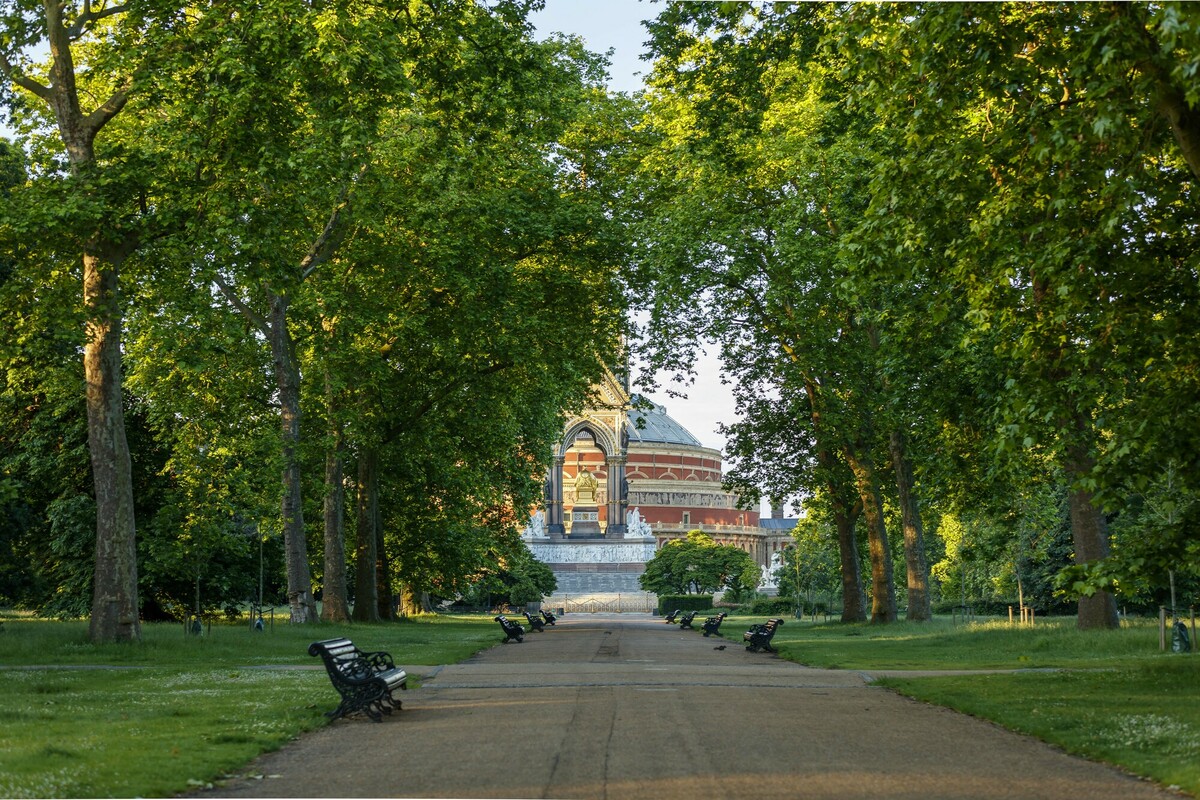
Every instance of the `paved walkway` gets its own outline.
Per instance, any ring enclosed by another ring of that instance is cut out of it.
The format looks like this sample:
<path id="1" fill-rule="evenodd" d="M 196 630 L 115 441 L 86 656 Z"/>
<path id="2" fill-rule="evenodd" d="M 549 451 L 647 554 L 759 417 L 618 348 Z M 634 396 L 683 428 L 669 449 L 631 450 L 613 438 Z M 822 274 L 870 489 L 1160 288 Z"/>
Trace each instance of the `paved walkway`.
<path id="1" fill-rule="evenodd" d="M 402 694 L 404 709 L 378 725 L 362 718 L 341 720 L 249 765 L 247 776 L 194 797 L 377 797 L 677 799 L 739 798 L 1035 800 L 1040 797 L 1133 800 L 1178 797 L 1157 787 L 973 718 L 910 700 L 873 686 L 858 672 L 808 669 L 763 653 L 749 653 L 737 642 L 709 639 L 645 615 L 567 615 L 555 627 L 491 649 L 461 664 L 432 669 L 422 688 Z"/>

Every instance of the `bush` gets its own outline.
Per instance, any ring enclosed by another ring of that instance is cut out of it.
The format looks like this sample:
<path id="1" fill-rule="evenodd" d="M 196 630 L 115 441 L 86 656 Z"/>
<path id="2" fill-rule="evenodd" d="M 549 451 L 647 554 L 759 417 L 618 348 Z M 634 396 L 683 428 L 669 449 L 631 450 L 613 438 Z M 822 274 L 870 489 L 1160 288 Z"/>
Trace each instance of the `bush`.
<path id="1" fill-rule="evenodd" d="M 777 617 L 781 615 L 791 615 L 795 610 L 795 602 L 790 598 L 779 598 L 758 598 L 749 603 L 742 606 L 739 610 L 739 614 L 758 615 L 763 615 Z"/>
<path id="2" fill-rule="evenodd" d="M 990 616 L 1007 617 L 1010 606 L 1015 616 L 1018 612 L 1018 602 L 1015 598 L 1009 599 L 1002 598 L 972 599 L 968 598 L 966 605 L 976 616 Z M 953 615 L 961 610 L 962 600 L 942 600 L 932 605 L 933 614 L 944 615 Z M 1070 615 L 1077 613 L 1077 604 L 1073 603 L 1057 604 L 1051 610 L 1035 606 L 1035 615 L 1064 614 Z"/>
<path id="3" fill-rule="evenodd" d="M 713 594 L 684 594 L 682 595 L 659 595 L 657 613 L 664 615 L 676 610 L 683 611 L 698 611 L 711 610 L 713 606 Z"/>

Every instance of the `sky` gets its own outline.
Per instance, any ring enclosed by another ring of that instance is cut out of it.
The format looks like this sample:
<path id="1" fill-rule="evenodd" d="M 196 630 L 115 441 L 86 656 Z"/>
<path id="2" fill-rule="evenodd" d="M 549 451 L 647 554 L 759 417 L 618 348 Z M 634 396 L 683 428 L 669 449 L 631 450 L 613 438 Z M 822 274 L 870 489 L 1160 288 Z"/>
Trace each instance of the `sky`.
<path id="1" fill-rule="evenodd" d="M 638 59 L 648 35 L 640 21 L 657 16 L 663 4 L 644 0 L 546 0 L 544 9 L 531 17 L 539 38 L 557 32 L 581 35 L 590 50 L 603 53 L 612 48 L 609 88 L 615 91 L 633 92 L 643 87 L 640 73 L 649 71 L 649 63 Z M 671 397 L 661 389 L 649 397 L 666 408 L 667 413 L 696 436 L 704 446 L 723 451 L 725 440 L 717 429 L 718 423 L 733 423 L 736 419 L 735 406 L 730 387 L 720 383 L 720 365 L 715 356 L 707 356 L 698 361 L 694 386 L 672 386 L 687 398 Z M 637 390 L 638 364 L 632 368 L 633 388 Z M 667 376 L 660 376 L 660 385 L 667 386 Z"/>

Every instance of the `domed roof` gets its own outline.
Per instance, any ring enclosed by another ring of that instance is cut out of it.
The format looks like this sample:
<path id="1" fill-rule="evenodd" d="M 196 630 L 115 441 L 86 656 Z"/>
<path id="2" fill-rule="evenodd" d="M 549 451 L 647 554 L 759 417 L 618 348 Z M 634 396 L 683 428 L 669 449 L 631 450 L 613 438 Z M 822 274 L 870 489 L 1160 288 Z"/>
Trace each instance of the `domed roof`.
<path id="1" fill-rule="evenodd" d="M 665 408 L 642 396 L 635 398 L 635 405 L 627 411 L 629 438 L 630 443 L 662 443 L 701 447 L 701 442 L 678 422 L 668 415 Z"/>

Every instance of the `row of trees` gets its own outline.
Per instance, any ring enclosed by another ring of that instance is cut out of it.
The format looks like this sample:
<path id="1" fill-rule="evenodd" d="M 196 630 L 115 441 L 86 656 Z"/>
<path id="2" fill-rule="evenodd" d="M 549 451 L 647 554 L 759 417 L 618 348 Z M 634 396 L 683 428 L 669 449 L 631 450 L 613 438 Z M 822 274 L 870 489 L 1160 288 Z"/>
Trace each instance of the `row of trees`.
<path id="1" fill-rule="evenodd" d="M 579 408 L 605 364 L 618 362 L 627 296 L 638 300 L 647 320 L 637 347 L 650 367 L 686 374 L 704 342 L 716 342 L 741 409 L 728 430 L 733 483 L 749 496 L 804 497 L 818 535 L 834 542 L 844 620 L 928 619 L 937 586 L 981 580 L 967 564 L 1009 565 L 1019 590 L 1073 552 L 1057 587 L 1077 597 L 1082 627 L 1116 625 L 1115 592 L 1155 593 L 1172 571 L 1196 573 L 1200 475 L 1195 181 L 1200 173 L 1200 13 L 1187 4 L 670 4 L 648 25 L 653 68 L 643 97 L 610 97 L 601 88 L 603 61 L 569 40 L 532 41 L 525 19 L 537 0 L 439 0 L 366 6 L 334 0 L 181 5 L 162 0 L 54 3 L 0 1 L 2 96 L 22 145 L 0 147 L 1 592 L 42 609 L 90 611 L 94 640 L 136 639 L 140 600 L 179 604 L 183 595 L 249 593 L 256 549 L 282 575 L 293 621 L 313 619 L 317 584 L 329 619 L 389 614 L 394 590 L 451 596 L 482 571 L 521 565 L 515 530 L 532 504 L 564 410 Z"/>
<path id="2" fill-rule="evenodd" d="M 871 620 L 896 619 L 892 552 L 902 553 L 908 618 L 927 619 L 930 611 L 928 519 L 971 532 L 998 530 L 1014 552 L 1048 538 L 1066 508 L 1075 563 L 1059 584 L 1078 599 L 1081 627 L 1116 626 L 1115 589 L 1164 584 L 1171 565 L 1197 569 L 1195 486 L 1200 486 L 1196 331 L 1200 313 L 1196 238 L 1200 140 L 1200 12 L 1186 4 L 915 4 L 889 5 L 673 3 L 649 26 L 654 65 L 646 95 L 630 220 L 638 245 L 632 279 L 643 290 L 648 322 L 642 352 L 653 366 L 686 374 L 703 342 L 716 342 L 743 415 L 729 428 L 735 484 L 779 498 L 800 495 L 836 536 L 844 620 L 867 619 L 857 531 L 865 529 Z M 1116 518 L 1121 535 L 1110 553 L 1110 523 Z M 996 549 L 989 536 L 975 550 Z"/>
<path id="3" fill-rule="evenodd" d="M 156 0 L 62 3 L 8 0 L 0 5 L 2 98 L 24 146 L 0 149 L 3 207 L 0 216 L 0 508 L 4 599 L 48 610 L 89 614 L 94 641 L 138 639 L 142 605 L 181 605 L 203 586 L 206 598 L 252 597 L 257 550 L 286 575 L 284 590 L 294 623 L 315 619 L 314 584 L 322 593 L 325 619 L 365 618 L 389 614 L 397 586 L 414 602 L 430 591 L 449 596 L 480 573 L 521 557 L 515 529 L 535 500 L 563 410 L 580 407 L 604 367 L 617 360 L 625 311 L 614 269 L 622 233 L 611 221 L 607 131 L 621 115 L 602 90 L 603 62 L 569 39 L 535 43 L 525 19 L 535 2 L 448 0 L 395 4 L 298 1 L 186 5 Z"/>

